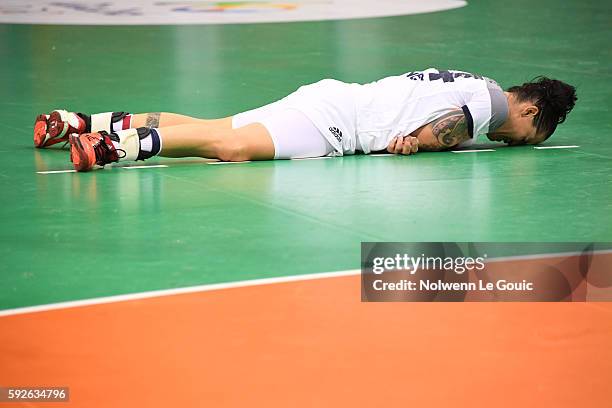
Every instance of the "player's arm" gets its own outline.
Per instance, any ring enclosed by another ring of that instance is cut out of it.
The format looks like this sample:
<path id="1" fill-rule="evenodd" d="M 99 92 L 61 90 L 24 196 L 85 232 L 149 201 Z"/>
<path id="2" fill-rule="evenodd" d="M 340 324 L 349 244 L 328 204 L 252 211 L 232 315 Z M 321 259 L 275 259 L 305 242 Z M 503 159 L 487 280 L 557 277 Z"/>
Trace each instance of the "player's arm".
<path id="1" fill-rule="evenodd" d="M 416 137 L 418 141 L 419 149 L 423 151 L 439 151 L 448 149 L 456 146 L 462 142 L 470 139 L 469 125 L 463 110 L 456 110 L 448 113 L 411 133 L 410 136 Z"/>
<path id="2" fill-rule="evenodd" d="M 387 149 L 390 153 L 403 154 L 407 155 L 416 153 L 418 150 L 425 151 L 442 151 L 456 146 L 460 143 L 470 139 L 469 129 L 469 125 L 463 110 L 456 110 L 448 113 L 420 128 L 414 131 L 409 136 L 393 138 L 390 142 Z"/>

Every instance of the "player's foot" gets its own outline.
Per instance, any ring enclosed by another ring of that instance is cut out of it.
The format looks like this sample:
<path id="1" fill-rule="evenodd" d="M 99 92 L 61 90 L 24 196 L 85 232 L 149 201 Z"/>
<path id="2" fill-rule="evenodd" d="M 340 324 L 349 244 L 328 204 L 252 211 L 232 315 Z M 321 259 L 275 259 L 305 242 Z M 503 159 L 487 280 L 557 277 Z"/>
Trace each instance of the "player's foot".
<path id="1" fill-rule="evenodd" d="M 85 120 L 75 113 L 62 110 L 54 110 L 49 115 L 43 114 L 37 116 L 34 127 L 34 145 L 39 148 L 44 148 L 62 142 L 67 142 L 69 135 L 73 133 L 80 134 L 84 133 L 86 129 L 86 125 Z"/>
<path id="2" fill-rule="evenodd" d="M 74 166 L 77 171 L 90 171 L 96 164 L 102 166 L 113 162 L 117 162 L 120 158 L 118 152 L 109 136 L 106 132 L 102 131 L 97 133 L 71 134 L 69 137 L 71 148 L 70 158 Z"/>

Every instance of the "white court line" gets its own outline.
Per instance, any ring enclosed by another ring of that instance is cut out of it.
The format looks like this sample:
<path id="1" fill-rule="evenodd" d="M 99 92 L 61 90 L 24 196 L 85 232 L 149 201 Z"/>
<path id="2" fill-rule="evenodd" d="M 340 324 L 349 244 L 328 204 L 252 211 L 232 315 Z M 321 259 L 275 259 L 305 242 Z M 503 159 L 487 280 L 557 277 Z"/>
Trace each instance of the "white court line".
<path id="1" fill-rule="evenodd" d="M 113 168 L 124 169 L 134 169 L 155 168 L 166 168 L 169 166 L 165 165 L 142 165 L 140 166 L 113 166 Z M 52 174 L 73 173 L 77 171 L 75 170 L 59 170 L 55 171 L 41 171 L 35 172 L 38 174 Z"/>
<path id="2" fill-rule="evenodd" d="M 340 277 L 355 275 L 360 274 L 360 269 L 343 271 L 297 275 L 280 277 L 256 279 L 224 283 L 210 284 L 179 288 L 158 290 L 131 294 L 119 295 L 72 301 L 54 303 L 42 305 L 3 310 L 0 311 L 0 317 L 21 314 L 61 309 L 127 301 L 175 295 L 235 288 L 301 281 Z"/>
<path id="3" fill-rule="evenodd" d="M 396 156 L 396 154 L 388 153 L 383 153 L 379 154 L 370 154 L 371 157 L 383 157 L 392 156 Z"/>
<path id="4" fill-rule="evenodd" d="M 452 153 L 469 153 L 486 152 L 491 152 L 496 151 L 493 149 L 477 149 L 473 150 L 453 150 Z"/>
<path id="5" fill-rule="evenodd" d="M 237 164 L 250 163 L 251 161 L 230 162 L 221 161 L 217 161 L 219 162 L 208 162 L 205 164 L 211 165 L 228 164 Z"/>
<path id="6" fill-rule="evenodd" d="M 510 256 L 494 257 L 487 260 L 487 262 L 503 262 L 517 260 L 529 260 L 546 259 L 560 257 L 569 257 L 582 255 L 582 252 L 573 251 L 575 252 L 550 253 L 548 254 L 534 254 L 528 255 Z M 600 250 L 595 250 L 591 252 L 594 254 L 612 254 L 612 249 L 604 249 Z"/>
<path id="7" fill-rule="evenodd" d="M 153 168 L 166 168 L 169 166 L 165 165 L 143 165 L 139 166 L 130 166 L 120 167 L 118 168 L 129 169 L 134 169 Z"/>
<path id="8" fill-rule="evenodd" d="M 535 146 L 534 149 L 562 149 L 573 148 L 577 148 L 581 146 L 575 145 L 566 145 L 564 146 Z"/>
<path id="9" fill-rule="evenodd" d="M 53 174 L 68 173 L 72 173 L 77 171 L 75 170 L 58 170 L 56 171 L 39 171 L 35 173 L 40 174 Z"/>
<path id="10" fill-rule="evenodd" d="M 335 157 L 327 156 L 321 156 L 323 157 L 318 157 L 300 158 L 294 158 L 289 160 L 296 160 L 294 161 L 301 160 L 313 160 L 326 159 L 330 159 Z"/>
<path id="11" fill-rule="evenodd" d="M 64 302 L 2 310 L 0 310 L 0 317 L 7 316 L 61 309 L 119 302 L 175 295 L 254 286 L 331 278 L 359 275 L 362 271 L 359 269 L 278 277 L 211 284 L 207 284 L 188 287 L 150 291 L 122 295 L 118 295 Z M 517 260 L 526 260 L 574 256 L 581 255 L 581 252 L 567 252 L 563 253 L 536 254 L 487 258 L 486 262 L 499 262 Z M 592 251 L 593 254 L 607 254 L 612 253 L 612 249 Z"/>

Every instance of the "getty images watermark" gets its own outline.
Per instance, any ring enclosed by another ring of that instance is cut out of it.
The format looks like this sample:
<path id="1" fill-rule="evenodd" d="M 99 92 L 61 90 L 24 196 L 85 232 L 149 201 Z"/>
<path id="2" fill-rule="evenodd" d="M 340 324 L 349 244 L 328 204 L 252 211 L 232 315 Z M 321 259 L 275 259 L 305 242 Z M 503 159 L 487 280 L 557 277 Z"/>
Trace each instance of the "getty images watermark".
<path id="1" fill-rule="evenodd" d="M 402 301 L 612 301 L 612 243 L 362 243 L 361 254 L 361 284 L 362 301 L 375 302 Z"/>

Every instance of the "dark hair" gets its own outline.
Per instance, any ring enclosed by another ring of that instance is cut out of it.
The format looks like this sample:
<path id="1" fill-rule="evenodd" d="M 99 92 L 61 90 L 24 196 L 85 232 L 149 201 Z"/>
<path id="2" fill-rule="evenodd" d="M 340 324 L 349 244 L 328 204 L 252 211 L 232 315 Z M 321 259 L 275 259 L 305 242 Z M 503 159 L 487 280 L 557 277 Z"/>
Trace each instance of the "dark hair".
<path id="1" fill-rule="evenodd" d="M 528 82 L 521 85 L 508 88 L 507 91 L 516 95 L 518 102 L 530 101 L 536 105 L 539 109 L 538 113 L 534 118 L 534 124 L 538 133 L 544 132 L 546 140 L 554 132 L 558 124 L 564 122 L 568 113 L 572 110 L 577 99 L 575 87 L 561 81 L 548 78 L 543 76 L 539 76 Z"/>

